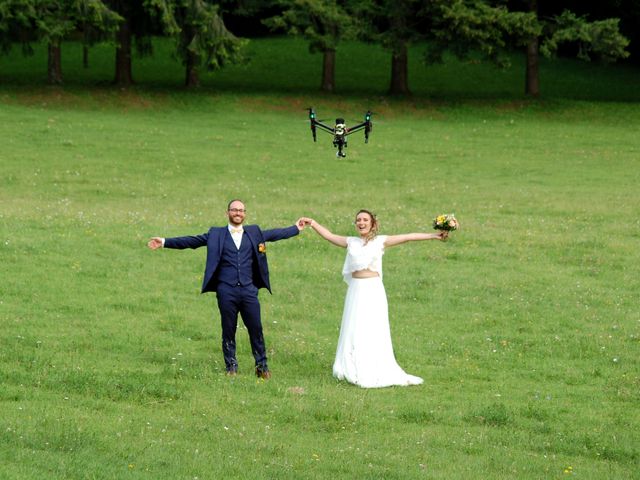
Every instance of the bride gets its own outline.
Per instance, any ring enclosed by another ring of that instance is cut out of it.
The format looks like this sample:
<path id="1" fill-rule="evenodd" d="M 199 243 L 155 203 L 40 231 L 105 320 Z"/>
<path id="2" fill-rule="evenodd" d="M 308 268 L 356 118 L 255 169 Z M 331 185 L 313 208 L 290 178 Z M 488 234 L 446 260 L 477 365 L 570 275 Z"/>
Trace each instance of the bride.
<path id="1" fill-rule="evenodd" d="M 337 378 L 365 388 L 375 388 L 396 385 L 415 385 L 423 383 L 423 379 L 406 373 L 397 363 L 393 352 L 388 315 L 387 297 L 382 280 L 382 259 L 384 249 L 411 241 L 438 239 L 446 240 L 448 232 L 432 233 L 413 233 L 397 235 L 378 235 L 378 223 L 375 215 L 367 210 L 361 210 L 356 213 L 355 224 L 358 233 L 358 237 L 346 237 L 335 234 L 312 219 L 304 219 L 320 236 L 334 245 L 348 249 L 342 273 L 345 281 L 348 285 L 336 355 L 333 367 L 333 375 Z"/>

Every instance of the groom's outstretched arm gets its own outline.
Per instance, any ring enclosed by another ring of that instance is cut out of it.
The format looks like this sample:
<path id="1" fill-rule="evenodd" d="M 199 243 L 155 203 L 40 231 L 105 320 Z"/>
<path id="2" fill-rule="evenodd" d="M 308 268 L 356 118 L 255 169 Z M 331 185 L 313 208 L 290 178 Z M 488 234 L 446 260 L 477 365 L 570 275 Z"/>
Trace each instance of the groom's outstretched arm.
<path id="1" fill-rule="evenodd" d="M 208 234 L 204 234 L 202 235 L 169 238 L 157 237 L 152 237 L 147 244 L 148 247 L 153 250 L 160 248 L 184 249 L 189 248 L 195 249 L 207 245 Z"/>
<path id="2" fill-rule="evenodd" d="M 164 248 L 179 249 L 184 249 L 189 248 L 193 249 L 201 247 L 207 245 L 208 233 L 200 235 L 179 237 L 165 238 L 164 241 Z"/>
<path id="3" fill-rule="evenodd" d="M 306 217 L 302 217 L 296 221 L 295 225 L 286 228 L 265 230 L 262 232 L 264 237 L 265 241 L 272 242 L 293 237 L 294 236 L 304 229 L 305 225 L 307 225 L 307 221 Z"/>
<path id="4" fill-rule="evenodd" d="M 261 231 L 266 242 L 274 242 L 276 241 L 290 238 L 298 234 L 300 230 L 298 229 L 296 225 L 292 225 L 292 226 L 284 228 L 273 229 Z"/>

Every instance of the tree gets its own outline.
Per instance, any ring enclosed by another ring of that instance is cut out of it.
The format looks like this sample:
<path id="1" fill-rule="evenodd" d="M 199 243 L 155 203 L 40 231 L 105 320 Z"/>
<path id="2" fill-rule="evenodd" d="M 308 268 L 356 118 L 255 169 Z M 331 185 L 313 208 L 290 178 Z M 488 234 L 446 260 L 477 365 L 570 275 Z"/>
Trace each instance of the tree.
<path id="1" fill-rule="evenodd" d="M 539 57 L 540 53 L 547 57 L 554 55 L 562 44 L 572 43 L 577 45 L 577 58 L 588 61 L 595 57 L 607 62 L 612 62 L 618 59 L 628 57 L 627 47 L 630 43 L 619 31 L 619 19 L 615 18 L 590 22 L 584 17 L 578 16 L 567 10 L 549 19 L 541 21 L 541 35 L 531 37 L 527 49 L 525 93 L 535 97 L 539 96 Z M 538 0 L 528 0 L 531 11 L 537 16 L 538 12 Z"/>
<path id="2" fill-rule="evenodd" d="M 22 46 L 23 54 L 28 55 L 33 53 L 31 42 L 35 39 L 33 34 L 34 30 L 35 10 L 33 2 L 21 0 L 5 0 L 0 3 L 0 50 L 4 53 L 8 53 L 15 42 L 19 42 Z"/>
<path id="3" fill-rule="evenodd" d="M 391 52 L 391 73 L 389 93 L 395 95 L 401 95 L 410 94 L 408 79 L 408 48 L 411 43 L 423 39 L 425 35 L 419 28 L 420 23 L 419 14 L 424 2 L 417 0 L 361 0 L 353 5 L 353 16 L 359 19 L 360 35 L 365 41 L 380 44 Z"/>
<path id="4" fill-rule="evenodd" d="M 140 57 L 153 54 L 152 36 L 162 34 L 163 30 L 167 30 L 167 24 L 172 26 L 168 29 L 173 33 L 174 23 L 171 0 L 106 0 L 112 10 L 116 11 L 122 18 L 115 35 L 116 47 L 114 84 L 125 87 L 134 83 L 132 71 L 132 53 L 134 45 Z"/>
<path id="5" fill-rule="evenodd" d="M 185 67 L 185 87 L 196 87 L 200 85 L 200 75 L 199 70 L 203 66 L 209 70 L 217 70 L 228 63 L 237 62 L 243 58 L 242 50 L 248 41 L 236 37 L 225 26 L 218 4 L 201 0 L 145 0 L 146 6 L 159 23 L 165 34 L 173 36 L 177 39 L 176 53 Z"/>
<path id="6" fill-rule="evenodd" d="M 73 8 L 70 3 L 63 0 L 35 0 L 35 8 L 37 12 L 36 20 L 36 24 L 39 35 L 47 44 L 48 59 L 47 66 L 47 78 L 49 84 L 62 84 L 61 54 L 61 40 L 75 29 L 75 20 L 73 16 Z"/>
<path id="7" fill-rule="evenodd" d="M 8 51 L 14 41 L 20 41 L 23 46 L 23 53 L 28 54 L 32 53 L 31 43 L 37 40 L 43 40 L 47 45 L 47 77 L 50 84 L 62 84 L 61 49 L 61 44 L 64 39 L 84 25 L 89 25 L 98 30 L 104 30 L 113 29 L 119 17 L 112 12 L 99 0 L 5 0 L 0 5 L 0 40 L 4 51 Z"/>
<path id="8" fill-rule="evenodd" d="M 286 31 L 290 34 L 303 36 L 309 43 L 309 49 L 311 53 L 321 52 L 323 56 L 320 90 L 332 93 L 335 89 L 335 72 L 336 50 L 340 41 L 344 38 L 354 34 L 354 22 L 341 2 L 336 0 L 281 0 L 277 3 L 283 10 L 281 14 L 268 19 L 263 22 L 274 30 L 280 29 Z"/>
<path id="9" fill-rule="evenodd" d="M 532 35 L 527 43 L 526 50 L 525 77 L 525 93 L 534 96 L 538 96 L 540 87 L 539 82 L 539 34 Z M 529 11 L 535 15 L 538 19 L 538 0 L 528 0 Z"/>
<path id="10" fill-rule="evenodd" d="M 509 55 L 514 47 L 524 46 L 532 35 L 539 33 L 540 27 L 532 13 L 510 11 L 502 5 L 493 6 L 482 0 L 455 0 L 450 2 L 442 1 L 422 13 L 430 18 L 429 24 L 430 32 L 427 37 L 428 45 L 426 56 L 427 63 L 442 61 L 442 56 L 445 51 L 449 51 L 459 58 L 464 59 L 473 53 L 480 53 L 484 59 L 504 68 L 510 64 Z"/>
<path id="11" fill-rule="evenodd" d="M 524 45 L 525 39 L 538 30 L 535 18 L 531 13 L 511 12 L 501 6 L 492 6 L 484 0 L 433 0 L 426 2 L 415 0 L 361 0 L 356 7 L 356 15 L 366 21 L 365 39 L 379 43 L 392 52 L 392 64 L 389 94 L 409 94 L 408 75 L 408 45 L 419 41 L 427 44 L 425 59 L 427 63 L 441 62 L 445 51 L 451 52 L 459 58 L 465 58 L 473 52 L 479 52 L 486 58 L 500 65 L 506 65 L 508 61 L 507 52 L 514 43 Z"/>
<path id="12" fill-rule="evenodd" d="M 117 30 L 119 22 L 123 19 L 119 15 L 107 7 L 102 0 L 81 0 L 77 2 L 78 18 L 78 29 L 82 31 L 83 54 L 83 66 L 88 69 L 88 47 L 100 41 L 113 39 L 112 34 Z"/>
<path id="13" fill-rule="evenodd" d="M 539 19 L 544 22 L 551 20 L 565 11 L 573 12 L 576 16 L 586 18 L 589 22 L 600 20 L 619 18 L 619 32 L 629 40 L 629 59 L 637 64 L 640 60 L 640 30 L 638 26 L 640 22 L 640 2 L 636 0 L 610 0 L 606 1 L 596 0 L 538 0 Z M 562 45 L 558 51 L 558 55 L 575 55 L 575 43 Z M 508 4 L 515 9 L 528 9 L 528 0 L 508 0 Z"/>
<path id="14" fill-rule="evenodd" d="M 133 30 L 135 23 L 134 18 L 138 18 L 140 15 L 133 15 L 141 10 L 141 5 L 139 1 L 131 2 L 124 0 L 109 0 L 110 6 L 121 16 L 122 20 L 115 34 L 116 48 L 114 84 L 122 86 L 128 86 L 133 83 L 132 68 L 132 50 Z"/>
<path id="15" fill-rule="evenodd" d="M 185 87 L 196 87 L 200 85 L 199 68 L 203 66 L 210 70 L 218 70 L 228 63 L 236 62 L 242 60 L 242 50 L 248 41 L 237 38 L 227 29 L 217 6 L 201 0 L 180 0 L 174 6 L 174 16 L 177 28 L 178 38 L 177 52 L 185 68 Z"/>
<path id="16" fill-rule="evenodd" d="M 63 39 L 83 25 L 91 24 L 95 29 L 108 30 L 115 28 L 119 17 L 105 6 L 101 0 L 34 0 L 34 6 L 36 13 L 35 22 L 39 36 L 47 43 L 48 53 L 47 71 L 49 84 L 62 84 L 61 45 Z"/>

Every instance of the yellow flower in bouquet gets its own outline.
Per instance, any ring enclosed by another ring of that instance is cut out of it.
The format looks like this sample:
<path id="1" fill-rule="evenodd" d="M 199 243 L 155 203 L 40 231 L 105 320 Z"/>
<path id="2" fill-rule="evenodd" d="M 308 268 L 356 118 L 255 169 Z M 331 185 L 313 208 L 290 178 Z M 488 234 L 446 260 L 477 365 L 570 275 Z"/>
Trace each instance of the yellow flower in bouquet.
<path id="1" fill-rule="evenodd" d="M 451 231 L 459 229 L 459 221 L 455 218 L 454 214 L 441 214 L 436 217 L 433 222 L 433 226 L 435 230 Z"/>

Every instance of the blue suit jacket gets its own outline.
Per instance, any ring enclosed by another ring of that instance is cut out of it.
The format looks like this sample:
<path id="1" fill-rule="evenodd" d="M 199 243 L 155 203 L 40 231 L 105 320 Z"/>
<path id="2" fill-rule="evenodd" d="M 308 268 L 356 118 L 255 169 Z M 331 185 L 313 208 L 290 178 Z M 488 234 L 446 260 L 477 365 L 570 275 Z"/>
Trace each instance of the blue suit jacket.
<path id="1" fill-rule="evenodd" d="M 206 265 L 201 293 L 217 290 L 216 274 L 221 258 L 224 239 L 228 231 L 228 226 L 223 227 L 212 227 L 208 232 L 201 235 L 167 238 L 165 240 L 164 247 L 175 249 L 197 248 L 207 246 L 207 256 Z M 254 269 L 257 264 L 257 272 L 254 272 L 253 279 L 254 285 L 258 288 L 266 288 L 271 293 L 266 252 L 258 247 L 268 242 L 272 242 L 292 237 L 300 233 L 296 225 L 280 229 L 261 230 L 257 225 L 244 225 L 244 236 L 251 242 L 254 258 Z"/>

